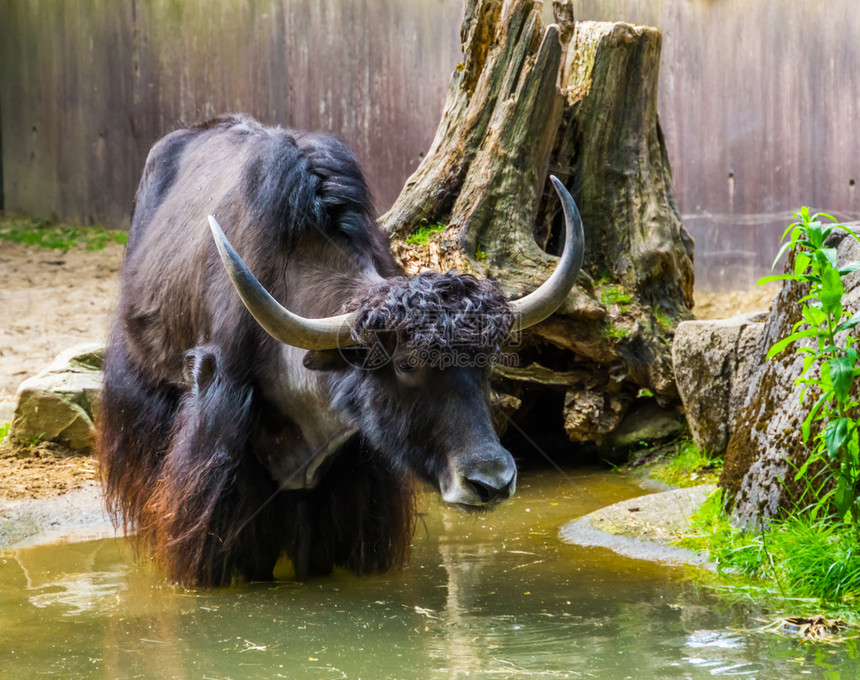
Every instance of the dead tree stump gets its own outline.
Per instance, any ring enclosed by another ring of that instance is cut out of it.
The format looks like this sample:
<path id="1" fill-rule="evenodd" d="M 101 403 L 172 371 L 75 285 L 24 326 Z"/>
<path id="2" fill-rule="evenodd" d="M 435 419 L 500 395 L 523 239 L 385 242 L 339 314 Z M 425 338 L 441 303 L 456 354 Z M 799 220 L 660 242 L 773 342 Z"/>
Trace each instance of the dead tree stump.
<path id="1" fill-rule="evenodd" d="M 583 218 L 587 247 L 584 268 L 576 287 L 556 315 L 529 330 L 519 351 L 519 367 L 503 367 L 496 372 L 504 391 L 520 397 L 531 390 L 557 392 L 564 430 L 571 441 L 601 441 L 619 426 L 644 387 L 666 406 L 678 399 L 670 360 L 673 326 L 690 315 L 693 284 L 693 244 L 680 219 L 656 107 L 661 37 L 656 29 L 619 23 L 573 22 L 569 0 L 554 1 L 555 24 L 543 27 L 540 3 L 530 0 L 467 0 L 461 34 L 465 58 L 452 75 L 444 111 L 432 146 L 381 223 L 391 236 L 395 254 L 411 274 L 425 268 L 466 271 L 495 279 L 510 297 L 520 297 L 537 287 L 554 268 L 563 235 L 561 209 L 546 177 L 550 172 L 561 179 L 576 199 Z"/>

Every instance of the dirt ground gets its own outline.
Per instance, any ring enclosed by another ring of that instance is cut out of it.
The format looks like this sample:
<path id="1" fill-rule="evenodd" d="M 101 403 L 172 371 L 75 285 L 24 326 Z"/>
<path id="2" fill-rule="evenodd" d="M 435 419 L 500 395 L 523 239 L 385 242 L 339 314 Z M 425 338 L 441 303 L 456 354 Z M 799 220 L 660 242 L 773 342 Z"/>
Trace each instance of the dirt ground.
<path id="1" fill-rule="evenodd" d="M 89 341 L 105 342 L 109 318 L 117 293 L 117 274 L 121 263 L 123 246 L 110 243 L 104 250 L 91 252 L 78 248 L 65 252 L 29 248 L 0 240 L 0 424 L 10 420 L 15 392 L 21 381 L 42 369 L 61 351 L 76 344 Z M 58 449 L 43 444 L 28 451 L 16 452 L 0 446 L 0 501 L 54 495 L 77 488 L 97 476 L 97 467 L 93 459 L 77 456 L 67 457 Z M 776 289 L 772 287 L 721 294 L 697 295 L 695 311 L 697 318 L 723 318 L 747 311 L 766 310 Z"/>
<path id="2" fill-rule="evenodd" d="M 122 259 L 123 246 L 111 243 L 102 251 L 88 252 L 81 247 L 67 252 L 28 248 L 0 240 L 0 426 L 11 418 L 15 392 L 21 381 L 42 369 L 63 349 L 87 341 L 105 342 L 111 307 L 116 297 L 117 275 Z M 70 455 L 46 443 L 23 451 L 16 451 L 0 446 L 0 500 L 14 500 L 57 495 L 78 488 L 98 475 L 94 459 Z"/>
<path id="3" fill-rule="evenodd" d="M 79 343 L 90 341 L 103 342 L 107 334 L 107 320 L 116 296 L 117 275 L 122 259 L 123 246 L 111 243 L 104 250 L 91 252 L 78 248 L 66 252 L 27 248 L 14 243 L 0 241 L 0 402 L 12 399 L 20 382 L 40 370 L 62 350 Z"/>

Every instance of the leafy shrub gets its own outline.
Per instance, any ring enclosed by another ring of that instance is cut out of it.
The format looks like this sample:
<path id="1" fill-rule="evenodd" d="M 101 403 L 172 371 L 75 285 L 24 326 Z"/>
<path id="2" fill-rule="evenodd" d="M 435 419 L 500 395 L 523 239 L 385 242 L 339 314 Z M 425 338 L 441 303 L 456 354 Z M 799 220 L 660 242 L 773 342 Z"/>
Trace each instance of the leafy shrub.
<path id="1" fill-rule="evenodd" d="M 823 462 L 826 475 L 811 488 L 818 494 L 818 510 L 832 501 L 839 518 L 849 517 L 856 524 L 860 518 L 858 496 L 860 477 L 860 443 L 858 439 L 857 402 L 851 395 L 852 384 L 860 371 L 858 364 L 857 338 L 850 333 L 860 322 L 860 312 L 849 316 L 842 304 L 844 289 L 842 277 L 860 268 L 860 262 L 838 267 L 836 248 L 828 246 L 827 239 L 837 229 L 841 229 L 860 242 L 859 237 L 828 214 L 811 215 L 805 206 L 795 216 L 799 220 L 789 226 L 782 238 L 791 237 L 780 249 L 777 260 L 789 249 L 794 253 L 793 273 L 764 277 L 759 284 L 777 280 L 792 280 L 809 286 L 809 293 L 801 299 L 803 319 L 795 324 L 790 335 L 777 341 L 766 354 L 768 360 L 791 345 L 798 354 L 804 355 L 803 370 L 796 383 L 802 384 L 801 401 L 810 388 L 819 395 L 801 427 L 804 442 L 809 439 L 813 423 L 820 421 L 823 426 L 814 438 L 814 446 L 809 456 L 796 473 L 796 480 L 807 477 L 810 467 Z M 823 224 L 821 218 L 829 220 L 830 224 Z"/>
<path id="2" fill-rule="evenodd" d="M 835 606 L 856 607 L 860 602 L 860 505 L 858 501 L 860 469 L 857 414 L 859 404 L 852 396 L 852 387 L 860 370 L 854 330 L 860 323 L 860 312 L 851 315 L 843 308 L 843 276 L 860 269 L 860 262 L 839 267 L 836 250 L 827 239 L 839 228 L 860 242 L 860 238 L 827 214 L 812 214 L 804 206 L 783 235 L 784 243 L 774 263 L 787 251 L 793 251 L 794 263 L 790 273 L 764 277 L 758 284 L 787 279 L 809 287 L 801 301 L 801 317 L 788 336 L 777 341 L 767 353 L 768 360 L 791 346 L 803 359 L 803 370 L 796 383 L 802 385 L 801 402 L 808 393 L 816 399 L 801 428 L 804 441 L 809 441 L 815 423 L 811 454 L 796 471 L 795 481 L 803 480 L 815 499 L 813 503 L 755 530 L 742 530 L 731 525 L 720 490 L 711 496 L 692 518 L 690 535 L 678 542 L 685 547 L 708 552 L 726 578 L 742 576 L 753 580 L 733 583 L 733 590 L 792 598 L 809 598 Z M 824 471 L 810 479 L 812 468 Z"/>

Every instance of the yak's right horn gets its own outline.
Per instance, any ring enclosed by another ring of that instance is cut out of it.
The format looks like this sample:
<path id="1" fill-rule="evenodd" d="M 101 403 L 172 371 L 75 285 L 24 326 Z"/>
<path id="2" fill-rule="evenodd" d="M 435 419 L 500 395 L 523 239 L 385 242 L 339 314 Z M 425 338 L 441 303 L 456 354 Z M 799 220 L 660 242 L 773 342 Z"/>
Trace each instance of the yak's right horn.
<path id="1" fill-rule="evenodd" d="M 230 278 L 241 299 L 254 318 L 267 333 L 282 343 L 309 350 L 324 350 L 356 345 L 350 333 L 357 315 L 353 312 L 327 318 L 313 319 L 304 318 L 289 311 L 278 302 L 271 295 L 253 275 L 229 242 L 217 221 L 210 215 L 208 220 L 220 256 Z"/>

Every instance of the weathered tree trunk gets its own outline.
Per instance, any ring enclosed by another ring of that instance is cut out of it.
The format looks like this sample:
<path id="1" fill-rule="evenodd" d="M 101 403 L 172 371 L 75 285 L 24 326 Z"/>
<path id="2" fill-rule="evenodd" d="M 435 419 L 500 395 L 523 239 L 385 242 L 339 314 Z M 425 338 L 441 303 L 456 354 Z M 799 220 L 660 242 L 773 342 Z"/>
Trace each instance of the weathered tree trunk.
<path id="1" fill-rule="evenodd" d="M 693 283 L 692 242 L 681 224 L 656 107 L 661 36 L 655 29 L 628 25 L 586 22 L 574 25 L 569 0 L 554 1 L 556 24 L 542 27 L 540 3 L 530 0 L 467 0 L 461 35 L 465 57 L 452 76 L 442 118 L 431 148 L 382 222 L 402 263 L 413 273 L 425 267 L 466 271 L 495 279 L 510 297 L 520 297 L 537 287 L 554 268 L 562 234 L 560 206 L 546 179 L 550 171 L 564 181 L 578 203 L 584 222 L 587 248 L 585 265 L 577 285 L 557 314 L 529 331 L 520 351 L 521 367 L 498 372 L 510 392 L 534 387 L 559 391 L 568 436 L 575 441 L 599 441 L 619 425 L 641 388 L 647 388 L 665 405 L 678 397 L 671 368 L 671 333 L 676 322 L 690 315 Z M 419 228 L 444 224 L 421 240 L 412 238 Z"/>

